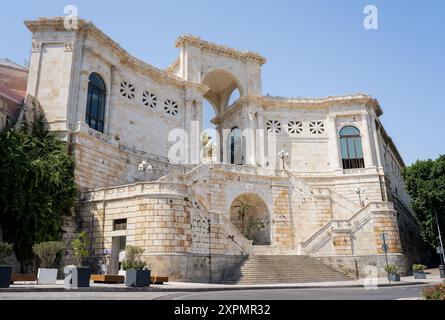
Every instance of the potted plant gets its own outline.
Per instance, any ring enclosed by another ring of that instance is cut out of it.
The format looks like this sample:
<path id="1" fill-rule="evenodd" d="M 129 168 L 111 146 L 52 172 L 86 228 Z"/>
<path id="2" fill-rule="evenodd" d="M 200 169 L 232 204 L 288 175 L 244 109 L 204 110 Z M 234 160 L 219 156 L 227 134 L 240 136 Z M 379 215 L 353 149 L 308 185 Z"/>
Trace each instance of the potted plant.
<path id="1" fill-rule="evenodd" d="M 72 288 L 85 287 L 89 287 L 90 283 L 90 277 L 92 272 L 90 267 L 85 266 L 85 261 L 89 256 L 89 245 L 88 236 L 86 232 L 80 232 L 77 236 L 71 243 L 74 255 L 77 259 L 77 266 L 69 268 L 64 273 L 69 277 L 71 274 L 71 277 L 66 285 Z"/>
<path id="2" fill-rule="evenodd" d="M 414 264 L 412 267 L 413 272 L 414 276 L 414 279 L 426 279 L 426 273 L 424 272 L 427 267 L 427 266 L 420 264 Z"/>
<path id="3" fill-rule="evenodd" d="M 134 246 L 128 245 L 126 248 L 126 255 L 125 259 L 122 263 L 122 267 L 126 272 L 125 282 L 128 287 L 144 287 L 150 285 L 150 278 L 151 274 L 150 270 L 145 269 L 146 263 L 142 260 L 142 256 L 144 249 Z"/>
<path id="4" fill-rule="evenodd" d="M 54 267 L 54 263 L 58 254 L 65 249 L 64 243 L 57 241 L 49 241 L 33 245 L 33 251 L 35 255 L 39 258 L 41 267 L 38 269 L 37 278 L 37 284 L 43 284 L 47 285 L 56 284 L 58 269 Z"/>
<path id="5" fill-rule="evenodd" d="M 12 266 L 6 264 L 8 263 L 7 258 L 8 258 L 12 255 L 13 249 L 13 245 L 6 242 L 0 241 L 0 288 L 8 288 L 10 284 L 12 273 Z"/>
<path id="6" fill-rule="evenodd" d="M 391 281 L 396 282 L 400 281 L 400 276 L 398 272 L 398 266 L 394 264 L 388 264 L 385 268 L 385 270 L 388 274 L 388 279 Z"/>

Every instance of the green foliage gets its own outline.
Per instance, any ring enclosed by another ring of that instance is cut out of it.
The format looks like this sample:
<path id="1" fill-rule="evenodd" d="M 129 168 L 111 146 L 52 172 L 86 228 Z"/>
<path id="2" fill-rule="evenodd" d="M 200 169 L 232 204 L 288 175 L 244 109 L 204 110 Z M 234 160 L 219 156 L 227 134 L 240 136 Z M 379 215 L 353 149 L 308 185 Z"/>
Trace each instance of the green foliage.
<path id="1" fill-rule="evenodd" d="M 66 144 L 58 139 L 56 135 L 45 129 L 44 120 L 41 115 L 27 131 L 28 124 L 17 130 L 6 126 L 0 133 L 0 224 L 4 240 L 14 244 L 14 248 L 17 259 L 24 264 L 29 263 L 33 257 L 32 248 L 33 244 L 45 241 L 59 240 L 61 236 L 61 229 L 64 215 L 68 213 L 73 205 L 76 194 L 76 189 L 74 179 L 74 161 L 67 153 Z"/>
<path id="2" fill-rule="evenodd" d="M 428 266 L 426 266 L 422 264 L 414 264 L 412 267 L 413 272 L 424 272 L 427 267 Z"/>
<path id="3" fill-rule="evenodd" d="M 83 267 L 85 260 L 90 256 L 88 234 L 84 231 L 79 233 L 75 239 L 71 242 L 71 244 L 73 251 L 74 256 L 77 258 L 77 266 L 79 267 Z"/>
<path id="4" fill-rule="evenodd" d="M 9 243 L 1 241 L 0 242 L 0 266 L 5 264 L 7 263 L 6 259 L 10 257 L 12 255 L 13 249 L 13 245 Z"/>
<path id="5" fill-rule="evenodd" d="M 132 269 L 141 270 L 146 266 L 146 264 L 142 259 L 142 255 L 144 251 L 144 249 L 135 246 L 129 245 L 127 245 L 126 250 L 126 257 L 122 264 L 123 269 L 126 270 Z"/>
<path id="6" fill-rule="evenodd" d="M 251 239 L 254 233 L 264 228 L 265 227 L 263 222 L 259 219 L 254 217 L 250 217 L 247 221 L 246 228 L 246 234 L 247 238 Z"/>
<path id="7" fill-rule="evenodd" d="M 443 282 L 443 283 L 432 286 L 427 287 L 423 289 L 423 297 L 427 300 L 445 300 L 445 282 Z"/>
<path id="8" fill-rule="evenodd" d="M 243 202 L 239 200 L 237 200 L 233 207 L 236 211 L 238 214 L 238 219 L 240 220 L 241 224 L 241 232 L 246 236 L 247 236 L 246 223 L 246 219 L 250 210 L 252 207 L 252 205 Z"/>
<path id="9" fill-rule="evenodd" d="M 398 270 L 399 270 L 398 266 L 394 264 L 387 264 L 389 265 L 385 266 L 385 271 L 388 273 L 394 274 L 398 274 Z"/>
<path id="10" fill-rule="evenodd" d="M 435 219 L 435 213 L 437 213 L 442 232 L 442 236 L 444 236 L 445 222 L 445 155 L 441 155 L 438 159 L 432 160 L 418 161 L 405 169 L 403 175 L 407 190 L 411 198 L 411 206 L 415 213 L 420 226 L 422 238 L 433 247 L 437 246 L 439 242 L 438 237 L 437 227 Z"/>
<path id="11" fill-rule="evenodd" d="M 53 267 L 55 261 L 58 253 L 65 249 L 65 243 L 58 241 L 47 241 L 49 242 L 44 242 L 37 244 L 33 245 L 33 252 L 37 255 L 40 260 L 41 267 L 45 268 L 49 268 Z"/>

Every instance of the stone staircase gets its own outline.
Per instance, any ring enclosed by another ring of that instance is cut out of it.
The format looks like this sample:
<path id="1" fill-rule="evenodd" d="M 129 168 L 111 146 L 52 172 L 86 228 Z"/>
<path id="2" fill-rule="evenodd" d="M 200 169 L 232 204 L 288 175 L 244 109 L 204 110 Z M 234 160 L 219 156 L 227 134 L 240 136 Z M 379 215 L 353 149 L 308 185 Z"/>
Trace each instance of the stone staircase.
<path id="1" fill-rule="evenodd" d="M 286 255 L 255 255 L 247 257 L 242 263 L 226 273 L 220 283 L 225 284 L 260 284 L 283 283 L 323 282 L 338 281 L 346 281 L 354 279 L 313 258 L 308 256 L 296 255 L 292 256 Z"/>

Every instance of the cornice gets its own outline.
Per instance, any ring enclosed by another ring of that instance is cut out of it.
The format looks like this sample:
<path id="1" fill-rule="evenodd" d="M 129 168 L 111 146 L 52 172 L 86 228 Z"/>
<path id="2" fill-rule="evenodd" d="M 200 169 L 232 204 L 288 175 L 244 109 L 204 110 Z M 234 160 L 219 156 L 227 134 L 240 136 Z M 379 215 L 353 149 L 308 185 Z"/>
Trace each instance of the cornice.
<path id="1" fill-rule="evenodd" d="M 241 51 L 228 47 L 220 45 L 210 42 L 204 40 L 198 37 L 186 34 L 180 36 L 177 40 L 175 44 L 177 48 L 179 48 L 188 45 L 200 48 L 202 50 L 204 50 L 218 54 L 227 56 L 235 59 L 244 61 L 247 60 L 251 60 L 256 62 L 262 65 L 266 63 L 266 59 L 257 53 L 249 51 Z"/>
<path id="2" fill-rule="evenodd" d="M 179 56 L 178 58 L 176 58 L 174 62 L 169 65 L 165 70 L 168 72 L 173 72 L 178 66 L 180 62 Z"/>
<path id="3" fill-rule="evenodd" d="M 136 58 L 131 55 L 116 42 L 113 40 L 91 22 L 78 18 L 78 30 L 67 30 L 64 26 L 64 17 L 56 17 L 54 18 L 41 18 L 31 21 L 25 21 L 25 24 L 31 32 L 42 31 L 73 31 L 81 33 L 85 35 L 90 36 L 104 45 L 113 53 L 117 56 L 121 64 L 126 65 L 136 71 L 146 75 L 158 81 L 170 84 L 179 88 L 184 89 L 187 87 L 193 87 L 205 92 L 208 90 L 207 87 L 201 84 L 187 81 L 167 71 L 159 69 Z M 101 55 L 94 47 L 88 46 L 84 46 L 83 49 L 97 55 Z"/>
<path id="4" fill-rule="evenodd" d="M 336 96 L 332 96 L 321 98 L 291 98 L 281 97 L 261 96 L 247 95 L 242 97 L 231 106 L 223 111 L 220 115 L 214 118 L 217 123 L 230 114 L 236 111 L 244 104 L 250 102 L 260 107 L 267 107 L 278 108 L 282 107 L 293 108 L 306 108 L 310 107 L 317 108 L 326 108 L 337 105 L 343 105 L 362 104 L 376 108 L 377 115 L 381 115 L 382 113 L 379 105 L 376 99 L 374 99 L 370 96 L 362 94 L 352 94 L 354 95 Z"/>

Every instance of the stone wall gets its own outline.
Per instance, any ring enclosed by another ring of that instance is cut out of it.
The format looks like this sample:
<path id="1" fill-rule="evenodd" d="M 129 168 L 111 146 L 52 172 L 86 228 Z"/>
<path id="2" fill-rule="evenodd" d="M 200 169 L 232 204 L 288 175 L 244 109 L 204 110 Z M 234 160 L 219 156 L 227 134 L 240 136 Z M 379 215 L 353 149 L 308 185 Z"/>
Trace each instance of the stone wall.
<path id="1" fill-rule="evenodd" d="M 76 181 L 81 188 L 96 188 L 113 186 L 140 181 L 147 181 L 156 180 L 169 173 L 176 172 L 183 172 L 184 168 L 169 164 L 165 158 L 135 149 L 129 148 L 113 140 L 108 136 L 93 130 L 87 130 L 87 132 L 78 131 L 72 134 L 70 139 L 71 143 L 70 149 L 75 159 L 76 167 L 75 175 Z M 147 165 L 152 165 L 152 170 L 139 171 L 138 166 L 143 161 L 147 161 Z"/>

